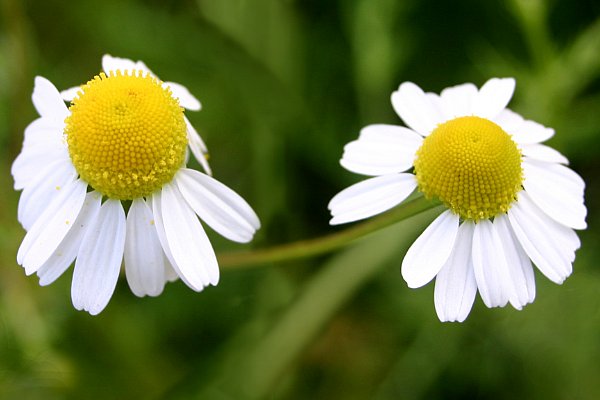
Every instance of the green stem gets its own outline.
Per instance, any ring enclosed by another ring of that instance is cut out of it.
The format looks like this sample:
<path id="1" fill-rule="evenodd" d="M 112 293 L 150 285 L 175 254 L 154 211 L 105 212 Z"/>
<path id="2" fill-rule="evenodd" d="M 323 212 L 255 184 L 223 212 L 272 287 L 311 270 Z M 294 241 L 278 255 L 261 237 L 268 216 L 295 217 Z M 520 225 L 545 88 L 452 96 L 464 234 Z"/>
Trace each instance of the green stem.
<path id="1" fill-rule="evenodd" d="M 218 256 L 220 266 L 224 268 L 238 268 L 305 258 L 330 252 L 345 245 L 354 240 L 440 205 L 437 201 L 426 200 L 422 195 L 404 203 L 388 212 L 346 230 L 322 237 L 294 242 L 265 249 L 251 251 L 224 253 Z"/>
<path id="2" fill-rule="evenodd" d="M 246 342 L 246 349 L 237 347 L 223 365 L 223 369 L 215 383 L 208 386 L 205 392 L 201 392 L 198 398 L 214 398 L 217 391 L 224 398 L 255 400 L 268 398 L 275 392 L 281 389 L 281 383 L 297 359 L 338 311 L 359 289 L 392 260 L 399 264 L 401 256 L 436 211 L 432 210 L 403 223 L 380 230 L 331 257 L 306 283 L 299 291 L 297 297 L 273 323 L 270 329 L 258 336 L 255 341 Z"/>

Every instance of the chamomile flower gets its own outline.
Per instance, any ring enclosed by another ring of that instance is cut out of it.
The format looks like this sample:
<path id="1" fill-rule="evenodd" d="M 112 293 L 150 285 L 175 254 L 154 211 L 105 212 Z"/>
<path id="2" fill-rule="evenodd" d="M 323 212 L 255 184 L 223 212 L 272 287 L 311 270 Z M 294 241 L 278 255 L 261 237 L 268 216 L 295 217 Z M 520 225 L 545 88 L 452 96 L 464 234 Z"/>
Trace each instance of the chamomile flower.
<path id="1" fill-rule="evenodd" d="M 560 284 L 571 274 L 576 251 L 581 245 L 574 229 L 585 229 L 584 181 L 566 165 L 569 161 L 557 151 L 540 143 L 554 136 L 554 130 L 523 118 L 506 107 L 514 92 L 515 80 L 492 78 L 479 89 L 469 83 L 445 89 L 439 94 L 425 93 L 412 82 L 404 82 L 392 95 L 392 106 L 408 127 L 380 124 L 363 127 L 358 139 L 345 146 L 341 165 L 350 171 L 372 177 L 347 188 L 336 195 L 328 205 L 332 215 L 331 224 L 340 224 L 367 218 L 388 210 L 401 203 L 415 190 L 430 198 L 439 200 L 446 208 L 413 243 L 402 261 L 402 275 L 410 288 L 419 288 L 435 278 L 434 303 L 440 321 L 464 321 L 471 310 L 477 290 L 487 307 L 502 307 L 509 303 L 518 310 L 533 301 L 535 296 L 533 263 L 551 281 Z"/>
<path id="2" fill-rule="evenodd" d="M 260 225 L 257 215 L 240 196 L 210 176 L 204 144 L 184 114 L 184 109 L 200 110 L 200 102 L 180 84 L 160 81 L 143 63 L 107 56 L 102 59 L 103 72 L 82 86 L 61 93 L 46 78 L 36 77 L 32 99 L 40 116 L 26 128 L 22 151 L 13 164 L 12 169 L 16 190 L 23 190 L 18 207 L 18 219 L 27 232 L 18 251 L 17 260 L 24 268 L 27 275 L 37 273 L 41 285 L 51 284 L 75 261 L 71 294 L 74 307 L 94 315 L 103 310 L 113 294 L 123 261 L 128 284 L 136 296 L 158 296 L 167 282 L 180 278 L 196 292 L 219 281 L 219 271 L 214 251 L 198 217 L 224 237 L 237 242 L 249 242 Z M 185 167 L 189 148 L 203 166 L 207 174 Z M 68 109 L 65 100 L 72 102 Z"/>

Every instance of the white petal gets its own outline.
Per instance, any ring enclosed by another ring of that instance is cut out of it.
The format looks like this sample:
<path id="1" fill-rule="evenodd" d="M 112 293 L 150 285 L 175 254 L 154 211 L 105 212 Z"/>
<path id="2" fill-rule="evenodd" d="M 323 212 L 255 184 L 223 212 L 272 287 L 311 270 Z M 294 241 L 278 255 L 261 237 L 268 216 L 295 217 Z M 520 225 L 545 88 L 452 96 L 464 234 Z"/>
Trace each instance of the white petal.
<path id="1" fill-rule="evenodd" d="M 509 293 L 515 293 L 508 299 L 514 307 L 519 310 L 527 304 L 533 302 L 535 295 L 535 284 L 533 268 L 529 258 L 522 248 L 512 230 L 507 216 L 504 214 L 495 217 L 493 225 L 497 231 L 503 248 L 507 263 L 510 280 L 506 281 L 513 287 L 508 288 Z"/>
<path id="2" fill-rule="evenodd" d="M 17 254 L 17 259 L 18 263 L 24 266 L 25 270 L 28 275 L 34 272 L 45 263 L 55 250 L 71 228 L 81 209 L 86 196 L 87 183 L 77 180 L 66 184 L 60 191 L 59 195 L 54 198 L 33 225 L 24 238 Z"/>
<path id="3" fill-rule="evenodd" d="M 400 85 L 398 90 L 392 93 L 391 100 L 394 108 L 396 112 L 408 126 L 420 134 L 426 136 L 431 133 L 439 122 L 443 121 L 443 116 L 439 114 L 429 98 L 425 94 L 418 86 L 411 82 L 405 82 Z"/>
<path id="4" fill-rule="evenodd" d="M 522 152 L 522 154 L 527 157 L 535 160 L 540 161 L 552 163 L 556 163 L 568 165 L 569 164 L 568 159 L 556 150 L 548 146 L 540 144 L 522 144 L 520 145 Z"/>
<path id="5" fill-rule="evenodd" d="M 148 68 L 143 62 L 139 61 L 135 62 L 129 59 L 109 56 L 111 55 L 105 54 L 102 59 L 102 68 L 105 73 L 120 71 L 124 72 L 129 71 L 138 71 L 140 70 L 147 73 L 150 73 L 150 75 L 155 76 Z"/>
<path id="6" fill-rule="evenodd" d="M 496 124 L 500 125 L 502 129 L 506 132 L 510 134 L 515 131 L 519 129 L 524 122 L 525 121 L 523 117 L 517 113 L 505 107 L 493 120 Z"/>
<path id="7" fill-rule="evenodd" d="M 48 80 L 40 76 L 35 76 L 34 89 L 32 96 L 33 103 L 40 116 L 53 119 L 56 121 L 63 121 L 70 114 L 56 87 Z"/>
<path id="8" fill-rule="evenodd" d="M 421 144 L 423 140 L 423 137 L 414 131 L 402 126 L 386 124 L 372 124 L 361 129 L 358 140 L 368 142 L 388 142 L 396 144 L 394 145 L 403 144 L 409 146 L 417 146 Z"/>
<path id="9" fill-rule="evenodd" d="M 447 88 L 442 91 L 440 95 L 442 103 L 442 108 L 445 119 L 452 119 L 458 117 L 472 115 L 473 104 L 478 92 L 476 86 L 471 83 L 466 83 L 456 86 Z"/>
<path id="10" fill-rule="evenodd" d="M 70 159 L 60 159 L 60 158 L 38 169 L 36 179 L 30 182 L 23 190 L 18 206 L 18 220 L 26 230 L 29 230 L 54 198 L 58 196 L 60 191 L 68 184 L 72 182 L 76 179 L 77 173 L 71 163 Z"/>
<path id="11" fill-rule="evenodd" d="M 208 163 L 208 150 L 205 144 L 200 136 L 188 119 L 188 118 L 184 116 L 185 124 L 186 122 L 187 132 L 188 144 L 194 156 L 202 166 L 204 170 L 208 175 L 212 175 L 211 169 Z"/>
<path id="12" fill-rule="evenodd" d="M 194 287 L 181 272 L 177 265 L 170 249 L 165 230 L 162 214 L 162 199 L 161 192 L 157 192 L 152 195 L 146 200 L 152 204 L 152 211 L 155 223 L 155 229 L 166 259 L 165 266 L 165 270 L 168 281 L 173 281 L 178 277 L 182 279 L 187 286 L 194 289 Z M 202 288 L 194 290 L 202 291 Z"/>
<path id="13" fill-rule="evenodd" d="M 261 224 L 256 214 L 244 199 L 226 186 L 214 179 L 197 171 L 189 169 L 182 169 L 176 174 L 175 181 L 183 197 L 198 216 L 213 229 L 230 240 L 243 243 L 249 242 Z"/>
<path id="14" fill-rule="evenodd" d="M 512 136 L 513 141 L 523 145 L 541 143 L 551 138 L 555 133 L 552 128 L 548 128 L 536 122 L 529 120 L 525 120 L 523 117 L 509 109 L 504 108 L 494 119 L 494 122 L 501 126 L 503 130 Z"/>
<path id="15" fill-rule="evenodd" d="M 75 86 L 77 87 L 72 87 L 68 89 L 61 91 L 60 94 L 61 96 L 64 101 L 70 102 L 78 96 L 78 92 L 81 90 L 81 86 Z"/>
<path id="16" fill-rule="evenodd" d="M 75 259 L 86 231 L 96 220 L 101 203 L 102 195 L 94 191 L 87 194 L 83 205 L 79 214 L 75 220 L 72 227 L 69 231 L 56 250 L 51 256 L 39 269 L 37 273 L 40 279 L 40 286 L 49 285 L 62 275 Z"/>
<path id="17" fill-rule="evenodd" d="M 33 147 L 62 147 L 67 148 L 63 133 L 65 125 L 64 121 L 51 118 L 40 117 L 27 126 L 24 132 L 24 137 L 23 148 Z"/>
<path id="18" fill-rule="evenodd" d="M 417 185 L 415 175 L 407 173 L 398 174 L 384 175 L 368 179 L 353 185 L 343 190 L 332 198 L 328 206 L 331 212 L 333 218 L 330 220 L 330 224 L 335 225 L 364 219 L 388 210 L 399 204 L 403 201 L 413 192 Z"/>
<path id="19" fill-rule="evenodd" d="M 508 266 L 501 240 L 497 232 L 492 223 L 488 220 L 481 220 L 476 224 L 473 239 L 473 246 L 472 253 L 475 277 L 480 294 L 487 307 L 502 307 L 506 305 L 512 294 L 512 287 L 509 283 L 510 278 L 508 272 Z"/>
<path id="20" fill-rule="evenodd" d="M 201 104 L 197 98 L 191 94 L 187 88 L 180 84 L 173 82 L 164 82 L 164 86 L 165 86 L 171 89 L 171 92 L 174 97 L 179 100 L 179 104 L 184 108 L 189 110 L 198 111 L 201 109 Z"/>
<path id="21" fill-rule="evenodd" d="M 465 221 L 459 228 L 452 253 L 437 275 L 435 283 L 434 299 L 436 311 L 439 318 L 442 322 L 451 321 L 463 322 L 468 315 L 472 307 L 477 291 L 477 286 L 474 274 L 471 255 L 474 225 L 471 221 Z"/>
<path id="22" fill-rule="evenodd" d="M 66 162 L 71 163 L 68 152 L 65 148 L 44 146 L 35 146 L 37 147 L 24 148 L 14 161 L 11 168 L 11 173 L 15 181 L 14 188 L 19 190 L 31 185 L 40 180 L 40 171 L 48 170 L 50 165 Z"/>
<path id="23" fill-rule="evenodd" d="M 174 260 L 179 270 L 195 290 L 201 290 L 209 284 L 216 285 L 219 279 L 218 265 L 214 251 L 196 215 L 183 198 L 174 183 L 164 185 L 161 195 L 162 207 L 162 217 L 167 241 Z"/>
<path id="24" fill-rule="evenodd" d="M 126 226 L 126 236 L 124 252 L 124 258 L 126 277 L 128 283 L 133 293 L 137 296 L 142 297 L 146 295 L 157 296 L 162 292 L 166 282 L 165 271 L 165 263 L 166 259 L 161 246 L 154 226 L 155 222 L 151 210 L 143 199 L 134 199 L 127 215 Z"/>
<path id="25" fill-rule="evenodd" d="M 402 172 L 412 168 L 416 152 L 422 143 L 423 138 L 412 130 L 398 126 L 378 124 L 380 125 L 370 125 L 362 129 L 358 140 L 348 143 L 344 148 L 344 153 L 340 164 L 350 171 L 362 174 L 375 176 Z"/>
<path id="26" fill-rule="evenodd" d="M 572 262 L 575 257 L 574 253 L 580 244 L 577 236 L 572 229 L 566 227 L 554 221 L 547 216 L 534 204 L 525 191 L 520 191 L 518 200 L 509 210 L 508 215 L 511 226 L 521 245 L 529 257 L 542 273 L 555 283 L 561 284 L 572 272 Z"/>
<path id="27" fill-rule="evenodd" d="M 176 281 L 179 277 L 179 276 L 172 264 L 171 264 L 166 256 L 165 257 L 165 262 L 164 260 L 165 270 L 165 278 L 170 282 Z"/>
<path id="28" fill-rule="evenodd" d="M 493 119 L 507 106 L 514 92 L 515 86 L 515 80 L 512 78 L 492 78 L 485 83 L 480 89 L 473 104 L 472 114 L 484 118 Z"/>
<path id="29" fill-rule="evenodd" d="M 533 166 L 543 170 L 552 175 L 557 185 L 563 187 L 565 191 L 582 196 L 583 196 L 585 188 L 585 182 L 578 174 L 571 169 L 565 166 L 552 163 L 541 162 L 536 160 L 525 159 L 523 164 L 528 164 L 529 166 Z"/>
<path id="30" fill-rule="evenodd" d="M 523 185 L 529 196 L 538 207 L 557 222 L 575 229 L 586 229 L 587 225 L 585 219 L 587 214 L 587 210 L 584 204 L 583 190 L 585 185 L 582 179 L 573 171 L 561 165 L 526 161 L 522 163 L 525 179 Z"/>
<path id="31" fill-rule="evenodd" d="M 87 230 L 80 248 L 74 268 L 71 292 L 72 302 L 76 309 L 86 311 L 93 315 L 100 313 L 107 305 L 115 289 L 122 263 L 126 231 L 125 213 L 120 201 L 108 199 L 101 207 L 98 216 Z"/>
<path id="32" fill-rule="evenodd" d="M 438 123 L 443 121 L 447 118 L 444 117 L 443 108 L 443 104 L 440 95 L 430 92 L 426 92 L 425 95 L 434 111 L 434 115 L 436 115 L 438 119 Z"/>
<path id="33" fill-rule="evenodd" d="M 459 226 L 459 217 L 448 210 L 435 219 L 410 247 L 406 254 L 402 263 L 401 272 L 404 279 L 410 288 L 417 288 L 426 284 L 434 278 L 448 259 L 455 244 Z"/>

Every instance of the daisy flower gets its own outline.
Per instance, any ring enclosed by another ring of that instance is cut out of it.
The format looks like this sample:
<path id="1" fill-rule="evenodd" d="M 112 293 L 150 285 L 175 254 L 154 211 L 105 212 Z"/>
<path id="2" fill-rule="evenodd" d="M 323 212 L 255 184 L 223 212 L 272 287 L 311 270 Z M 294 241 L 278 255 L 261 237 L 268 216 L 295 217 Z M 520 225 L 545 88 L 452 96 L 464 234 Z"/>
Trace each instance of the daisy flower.
<path id="1" fill-rule="evenodd" d="M 540 143 L 552 138 L 554 130 L 523 118 L 506 107 L 514 92 L 515 80 L 492 78 L 479 89 L 470 83 L 444 89 L 441 94 L 425 93 L 412 82 L 404 82 L 391 96 L 393 108 L 408 127 L 378 124 L 363 127 L 358 139 L 345 145 L 341 165 L 350 171 L 372 177 L 347 188 L 335 196 L 328 205 L 332 214 L 331 225 L 364 219 L 388 210 L 402 202 L 415 190 L 427 198 L 439 200 L 446 208 L 413 243 L 402 261 L 401 273 L 410 288 L 419 288 L 435 278 L 434 303 L 440 321 L 464 321 L 471 310 L 477 290 L 487 307 L 502 307 L 509 303 L 518 310 L 535 299 L 535 286 L 532 262 L 551 281 L 560 284 L 571 274 L 576 251 L 581 245 L 574 229 L 586 229 L 586 211 L 583 194 L 585 185 L 581 177 L 564 165 L 569 161 L 557 151 Z"/>
<path id="2" fill-rule="evenodd" d="M 136 296 L 158 296 L 167 282 L 180 278 L 196 292 L 219 281 L 219 271 L 214 251 L 198 217 L 224 237 L 237 242 L 249 242 L 260 225 L 257 215 L 240 196 L 210 176 L 204 143 L 186 118 L 183 109 L 200 110 L 200 103 L 186 88 L 176 83 L 160 81 L 143 63 L 104 55 L 102 62 L 103 72 L 82 86 L 60 92 L 45 78 L 36 76 L 32 100 L 40 116 L 26 128 L 22 152 L 13 163 L 12 172 L 17 190 L 23 190 L 18 207 L 18 219 L 27 232 L 18 251 L 17 260 L 28 275 L 37 273 L 41 285 L 51 284 L 75 261 L 71 293 L 74 307 L 94 315 L 103 310 L 113 294 L 123 261 L 128 284 Z M 206 174 L 186 167 L 188 147 L 205 169 Z M 68 109 L 64 101 L 72 101 Z"/>

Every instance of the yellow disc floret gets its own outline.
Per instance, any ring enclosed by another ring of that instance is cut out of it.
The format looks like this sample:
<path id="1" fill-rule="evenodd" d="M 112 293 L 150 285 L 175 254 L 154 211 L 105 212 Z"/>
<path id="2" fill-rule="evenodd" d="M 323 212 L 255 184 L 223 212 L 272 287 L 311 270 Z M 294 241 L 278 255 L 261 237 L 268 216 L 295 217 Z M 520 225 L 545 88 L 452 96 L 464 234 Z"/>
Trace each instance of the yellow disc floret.
<path id="1" fill-rule="evenodd" d="M 523 180 L 520 151 L 507 133 L 498 125 L 486 119 L 474 116 L 458 117 L 441 124 L 427 137 L 417 152 L 414 167 L 420 191 L 430 198 L 437 198 L 461 218 L 474 220 L 487 219 L 507 211 L 516 199 L 517 192 L 521 190 Z"/>
<path id="2" fill-rule="evenodd" d="M 149 195 L 171 180 L 176 172 L 184 163 L 187 142 L 186 127 L 183 110 L 168 88 L 164 88 L 161 81 L 140 71 L 131 73 L 100 74 L 83 86 L 70 107 L 71 115 L 67 118 L 65 131 L 70 157 L 80 177 L 96 190 L 111 198 L 127 200 Z"/>

